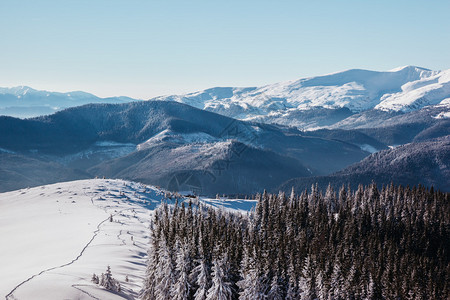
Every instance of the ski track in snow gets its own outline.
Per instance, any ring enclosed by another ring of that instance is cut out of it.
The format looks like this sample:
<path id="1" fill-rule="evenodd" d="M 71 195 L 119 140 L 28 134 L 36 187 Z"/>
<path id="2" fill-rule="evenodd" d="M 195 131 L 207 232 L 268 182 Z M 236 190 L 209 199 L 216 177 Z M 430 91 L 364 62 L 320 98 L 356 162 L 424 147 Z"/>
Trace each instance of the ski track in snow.
<path id="1" fill-rule="evenodd" d="M 101 225 L 110 220 L 110 215 L 105 220 L 101 221 L 97 226 L 97 228 L 94 232 L 94 234 L 90 240 L 83 248 L 78 256 L 74 259 L 68 263 L 61 265 L 45 269 L 38 273 L 33 275 L 16 286 L 5 296 L 5 300 L 20 300 L 13 295 L 17 290 L 17 289 L 30 281 L 35 278 L 45 273 L 68 266 L 74 263 L 80 259 L 85 251 L 94 240 L 98 234 L 100 230 Z M 89 293 L 78 288 L 75 287 L 80 285 L 71 285 L 75 288 L 95 299 L 99 299 L 98 298 L 89 294 Z M 113 216 L 116 216 L 127 210 L 134 210 L 134 208 L 127 208 L 129 209 L 124 209 L 114 214 Z M 122 245 L 126 245 L 125 240 L 118 237 L 123 233 L 121 229 L 120 232 L 117 236 L 118 239 L 122 241 Z M 95 197 L 89 197 L 93 205 L 99 208 L 99 206 L 95 205 L 93 199 Z M 107 213 L 106 207 L 102 207 L 106 211 Z M 88 195 L 85 193 L 86 197 Z"/>
<path id="2" fill-rule="evenodd" d="M 10 298 L 16 290 L 20 287 L 33 279 L 38 276 L 50 271 L 68 266 L 72 264 L 78 260 L 83 254 L 84 252 L 87 248 L 92 242 L 95 238 L 100 230 L 100 226 L 105 222 L 109 220 L 110 217 L 107 217 L 106 219 L 101 222 L 97 225 L 97 230 L 93 232 L 95 233 L 91 239 L 83 248 L 78 256 L 70 262 L 59 266 L 49 268 L 42 271 L 37 274 L 34 275 L 24 281 L 15 287 L 14 287 L 12 291 L 5 296 L 5 300 L 14 299 L 18 299 L 14 297 Z"/>
<path id="3" fill-rule="evenodd" d="M 121 229 L 117 235 L 117 239 L 121 241 L 122 243 L 122 245 L 126 245 L 126 244 L 125 240 L 120 237 L 122 235 L 122 231 Z"/>
<path id="4" fill-rule="evenodd" d="M 88 285 L 83 285 L 79 284 L 75 285 L 76 284 L 72 285 L 70 285 L 74 288 L 78 290 L 92 298 L 92 299 L 101 300 L 101 299 L 94 296 L 88 292 L 80 288 L 81 287 L 85 286 L 88 287 Z"/>

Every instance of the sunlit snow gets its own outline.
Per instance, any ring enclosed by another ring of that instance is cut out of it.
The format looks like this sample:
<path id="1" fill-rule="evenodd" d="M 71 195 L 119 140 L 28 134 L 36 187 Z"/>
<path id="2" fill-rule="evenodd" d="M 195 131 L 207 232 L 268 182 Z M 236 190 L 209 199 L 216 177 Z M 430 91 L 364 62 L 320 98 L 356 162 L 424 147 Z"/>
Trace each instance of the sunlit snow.
<path id="1" fill-rule="evenodd" d="M 61 183 L 14 191 L 0 194 L 0 238 L 2 242 L 0 249 L 0 295 L 9 299 L 44 299 L 48 300 L 73 299 L 132 299 L 137 298 L 142 287 L 145 274 L 150 232 L 149 228 L 152 212 L 162 201 L 167 201 L 166 192 L 157 188 L 123 180 L 92 179 Z M 256 202 L 251 200 L 204 199 L 192 199 L 195 204 L 201 203 L 215 207 L 223 207 L 229 210 L 245 212 L 251 209 Z M 122 293 L 112 293 L 91 282 L 91 278 L 94 273 L 99 276 L 106 271 L 107 266 L 111 267 L 113 277 L 120 282 Z"/>

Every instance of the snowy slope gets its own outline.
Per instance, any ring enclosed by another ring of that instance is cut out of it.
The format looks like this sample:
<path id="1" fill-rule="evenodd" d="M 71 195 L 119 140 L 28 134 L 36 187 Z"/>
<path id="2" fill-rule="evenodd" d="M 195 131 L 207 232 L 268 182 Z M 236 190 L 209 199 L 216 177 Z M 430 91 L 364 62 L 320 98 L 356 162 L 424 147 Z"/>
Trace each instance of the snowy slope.
<path id="1" fill-rule="evenodd" d="M 140 290 L 145 271 L 145 262 L 148 243 L 150 211 L 159 203 L 163 196 L 159 190 L 134 183 L 117 180 L 83 180 L 21 190 L 0 194 L 0 236 L 2 243 L 0 250 L 0 294 L 8 299 L 93 299 L 89 294 L 101 299 L 126 299 L 125 294 L 135 298 Z M 109 264 L 114 278 L 120 281 L 124 295 L 113 295 L 92 284 L 90 280 L 93 273 L 101 275 Z M 108 221 L 111 214 L 114 222 Z M 128 274 L 129 282 L 124 281 Z"/>
<path id="2" fill-rule="evenodd" d="M 336 109 L 347 108 L 354 112 L 359 112 L 375 108 L 385 110 L 406 111 L 420 108 L 427 105 L 436 104 L 450 96 L 450 70 L 444 71 L 434 71 L 412 66 L 408 66 L 382 72 L 354 69 L 327 75 L 267 85 L 262 87 L 242 88 L 225 87 L 208 89 L 203 91 L 182 95 L 158 97 L 154 100 L 178 101 L 196 107 L 240 119 L 250 119 L 264 122 L 268 120 L 273 121 L 286 119 L 295 114 L 295 112 L 318 108 Z M 287 122 L 276 122 L 283 124 Z"/>
<path id="3" fill-rule="evenodd" d="M 128 181 L 101 179 L 93 179 L 61 183 L 14 191 L 0 194 L 0 238 L 2 242 L 0 249 L 0 296 L 9 299 L 43 299 L 48 300 L 59 299 L 134 299 L 138 297 L 144 280 L 149 239 L 149 227 L 152 211 L 165 199 L 164 192 L 159 189 Z M 92 273 L 99 275 L 105 272 L 109 264 L 113 277 L 121 283 L 122 293 L 112 293 L 91 282 Z M 227 200 L 200 199 L 204 204 L 216 207 L 223 206 L 230 210 L 243 211 L 249 210 L 255 203 L 251 200 Z M 112 214 L 113 221 L 109 222 Z M 125 280 L 128 275 L 129 282 Z"/>
<path id="4" fill-rule="evenodd" d="M 377 109 L 383 110 L 404 111 L 412 111 L 429 105 L 444 104 L 446 98 L 448 98 L 450 94 L 450 70 L 446 70 L 429 77 L 424 78 L 404 84 L 401 88 L 401 92 L 386 94 L 379 100 L 381 100 L 379 104 L 374 107 Z"/>

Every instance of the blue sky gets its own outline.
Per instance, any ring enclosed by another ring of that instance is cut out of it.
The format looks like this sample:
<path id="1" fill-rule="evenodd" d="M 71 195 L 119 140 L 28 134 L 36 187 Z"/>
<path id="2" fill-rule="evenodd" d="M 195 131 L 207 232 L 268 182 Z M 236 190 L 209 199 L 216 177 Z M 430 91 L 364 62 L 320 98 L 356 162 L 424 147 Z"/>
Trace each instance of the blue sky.
<path id="1" fill-rule="evenodd" d="M 35 88 L 56 91 L 84 90 L 102 96 L 125 95 L 145 99 L 159 95 L 189 92 L 215 86 L 255 86 L 356 68 L 386 70 L 405 65 L 415 65 L 436 70 L 450 68 L 450 1 L 383 1 L 244 1 L 166 1 L 108 0 L 45 1 L 0 0 L 0 86 L 28 85 Z"/>

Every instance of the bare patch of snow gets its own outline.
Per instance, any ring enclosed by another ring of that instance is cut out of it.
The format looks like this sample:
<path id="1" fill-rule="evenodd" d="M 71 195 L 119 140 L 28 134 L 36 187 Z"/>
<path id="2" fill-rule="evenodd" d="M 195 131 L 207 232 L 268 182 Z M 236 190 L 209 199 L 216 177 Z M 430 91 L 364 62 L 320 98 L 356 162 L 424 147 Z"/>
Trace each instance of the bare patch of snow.
<path id="1" fill-rule="evenodd" d="M 439 119 L 446 119 L 450 118 L 450 111 L 448 112 L 442 112 L 432 118 Z"/>
<path id="2" fill-rule="evenodd" d="M 364 145 L 360 145 L 361 150 L 368 152 L 372 154 L 378 152 L 378 150 L 374 147 L 368 144 L 362 144 Z"/>
<path id="3" fill-rule="evenodd" d="M 168 141 L 173 142 L 179 144 L 185 144 L 198 143 L 213 142 L 218 141 L 218 139 L 208 134 L 203 132 L 182 134 L 175 133 L 167 129 L 155 135 L 146 141 L 142 143 L 137 146 L 137 150 L 139 151 L 147 149 L 162 142 Z"/>
<path id="4" fill-rule="evenodd" d="M 1 148 L 0 147 L 0 152 L 8 153 L 13 154 L 16 152 L 7 149 Z"/>

